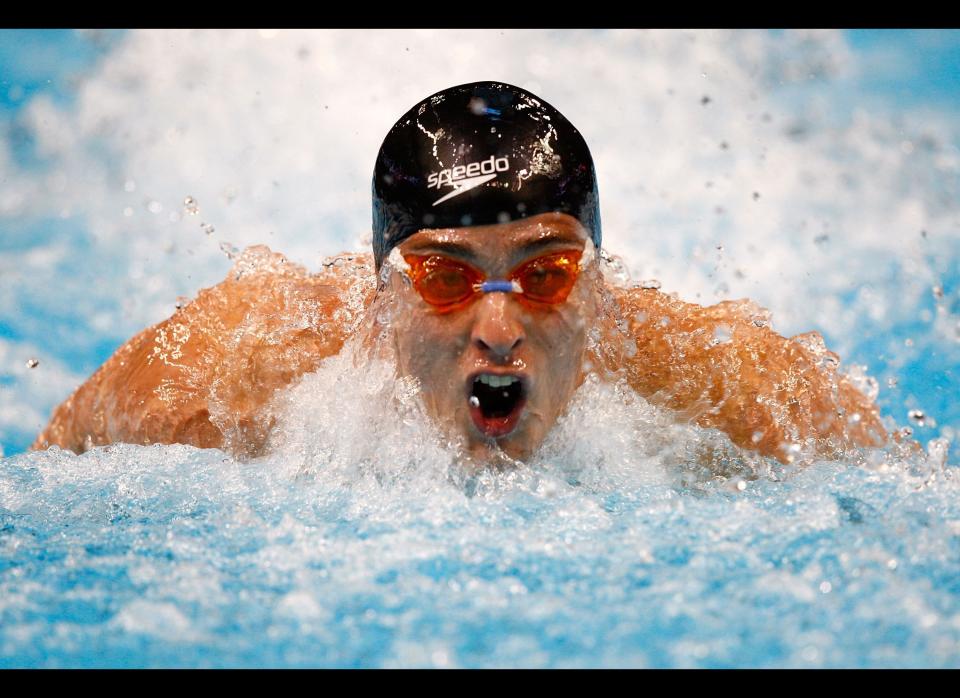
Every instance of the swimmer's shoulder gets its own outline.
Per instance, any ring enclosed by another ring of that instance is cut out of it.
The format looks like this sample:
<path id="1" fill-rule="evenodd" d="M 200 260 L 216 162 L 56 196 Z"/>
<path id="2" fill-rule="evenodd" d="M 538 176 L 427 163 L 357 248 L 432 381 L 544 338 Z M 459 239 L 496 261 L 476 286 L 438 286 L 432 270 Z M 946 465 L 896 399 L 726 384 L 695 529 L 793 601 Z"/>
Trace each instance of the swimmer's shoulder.
<path id="1" fill-rule="evenodd" d="M 130 338 L 56 410 L 33 448 L 57 445 L 79 452 L 94 446 L 119 441 L 139 443 L 186 443 L 202 447 L 228 447 L 238 452 L 254 453 L 263 439 L 265 423 L 259 416 L 274 394 L 317 366 L 321 360 L 339 351 L 375 289 L 372 255 L 344 254 L 326 259 L 315 273 L 262 245 L 246 248 L 221 283 L 200 290 L 192 300 L 177 303 L 173 315 Z"/>

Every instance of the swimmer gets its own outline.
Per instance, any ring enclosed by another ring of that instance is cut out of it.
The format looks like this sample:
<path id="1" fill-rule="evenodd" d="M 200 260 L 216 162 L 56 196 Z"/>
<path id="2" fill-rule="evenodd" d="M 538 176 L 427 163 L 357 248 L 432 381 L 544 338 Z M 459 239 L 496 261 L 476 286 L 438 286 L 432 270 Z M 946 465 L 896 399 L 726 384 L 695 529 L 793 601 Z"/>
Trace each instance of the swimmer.
<path id="1" fill-rule="evenodd" d="M 558 110 L 527 91 L 504 83 L 482 82 L 457 86 L 428 97 L 401 117 L 387 135 L 378 154 L 373 177 L 373 254 L 339 254 L 314 275 L 261 245 L 247 250 L 224 282 L 203 291 L 170 318 L 134 336 L 58 408 L 31 448 L 58 446 L 78 452 L 113 442 L 178 444 L 222 448 L 242 458 L 263 454 L 275 421 L 271 400 L 353 340 L 370 351 L 393 352 L 399 376 L 416 381 L 428 414 L 475 457 L 500 452 L 523 461 L 536 451 L 587 376 L 623 381 L 650 402 L 673 410 L 678 418 L 725 432 L 736 446 L 789 463 L 801 458 L 836 457 L 857 446 L 880 446 L 888 442 L 876 405 L 837 369 L 839 360 L 815 333 L 784 339 L 769 327 L 764 311 L 749 301 L 728 301 L 704 308 L 653 288 L 622 286 L 605 278 L 597 187 L 592 159 L 582 136 Z"/>

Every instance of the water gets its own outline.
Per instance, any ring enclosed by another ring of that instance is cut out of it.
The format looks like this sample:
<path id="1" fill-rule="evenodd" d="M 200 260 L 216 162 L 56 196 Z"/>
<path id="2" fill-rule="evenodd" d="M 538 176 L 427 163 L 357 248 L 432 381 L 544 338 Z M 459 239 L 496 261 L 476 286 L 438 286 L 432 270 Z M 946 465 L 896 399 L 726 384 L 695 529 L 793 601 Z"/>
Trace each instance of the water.
<path id="1" fill-rule="evenodd" d="M 239 463 L 219 453 L 187 447 L 116 445 L 78 456 L 58 451 L 8 458 L 0 472 L 0 548 L 2 552 L 0 666 L 459 666 L 474 667 L 699 666 L 951 667 L 960 660 L 960 507 L 954 470 L 916 473 L 902 461 L 871 469 L 821 462 L 786 480 L 724 480 L 679 487 L 651 461 L 642 475 L 617 470 L 615 462 L 577 474 L 556 466 L 456 480 L 426 456 L 416 469 L 399 452 L 394 461 L 302 472 L 298 477 L 270 460 Z"/>
<path id="2" fill-rule="evenodd" d="M 932 99 L 936 83 L 927 81 L 916 100 L 905 87 L 883 93 L 884 55 L 876 37 L 840 33 L 612 32 L 260 32 L 60 34 L 65 60 L 31 61 L 37 50 L 0 33 L 0 60 L 9 64 L 0 92 L 0 666 L 546 666 L 957 667 L 960 663 L 960 507 L 956 484 L 960 299 L 960 164 L 954 104 Z M 281 420 L 269 455 L 249 462 L 192 447 L 115 445 L 84 454 L 23 452 L 53 408 L 127 338 L 226 276 L 238 249 L 263 242 L 316 272 L 327 254 L 369 248 L 369 172 L 378 143 L 394 118 L 425 94 L 469 80 L 493 78 L 528 86 L 566 113 L 588 138 L 601 179 L 605 248 L 622 256 L 622 274 L 701 304 L 748 296 L 770 310 L 754 320 L 788 336 L 816 329 L 866 387 L 874 380 L 888 429 L 911 428 L 923 452 L 870 451 L 790 469 L 736 452 L 721 434 L 686 426 L 615 385 L 586 383 L 534 461 L 519 469 L 474 473 L 424 418 L 413 385 L 392 382 L 389 361 L 353 368 L 350 353 L 330 359 L 275 404 Z"/>

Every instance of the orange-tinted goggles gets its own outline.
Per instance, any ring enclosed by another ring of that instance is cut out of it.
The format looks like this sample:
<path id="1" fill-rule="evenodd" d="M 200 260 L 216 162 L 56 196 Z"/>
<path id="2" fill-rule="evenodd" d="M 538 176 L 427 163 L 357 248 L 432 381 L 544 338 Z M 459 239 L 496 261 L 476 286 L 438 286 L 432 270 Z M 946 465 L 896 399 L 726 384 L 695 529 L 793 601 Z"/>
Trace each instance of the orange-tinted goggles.
<path id="1" fill-rule="evenodd" d="M 468 264 L 440 255 L 405 255 L 404 259 L 411 268 L 408 273 L 417 291 L 426 302 L 445 312 L 459 308 L 481 293 L 498 292 L 519 293 L 524 300 L 537 304 L 554 305 L 565 301 L 577 280 L 580 270 L 581 251 L 566 251 L 542 256 L 521 264 L 502 280 L 487 280 L 483 274 Z"/>

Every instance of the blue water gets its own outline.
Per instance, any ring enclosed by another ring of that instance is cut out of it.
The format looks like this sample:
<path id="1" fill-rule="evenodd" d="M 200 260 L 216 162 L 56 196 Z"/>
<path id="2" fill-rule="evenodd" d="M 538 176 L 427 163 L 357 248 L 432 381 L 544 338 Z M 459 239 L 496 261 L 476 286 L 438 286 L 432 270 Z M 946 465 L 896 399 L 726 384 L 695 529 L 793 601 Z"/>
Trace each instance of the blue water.
<path id="1" fill-rule="evenodd" d="M 400 40 L 395 69 L 437 44 L 450 56 L 437 85 L 409 87 L 402 75 L 381 75 L 373 94 L 330 80 L 319 88 L 300 69 L 343 74 L 335 46 L 256 33 L 235 45 L 221 38 L 153 39 L 125 32 L 0 31 L 0 459 L 0 667 L 280 666 L 653 667 L 960 667 L 960 500 L 957 483 L 960 368 L 960 222 L 956 135 L 919 133 L 909 119 L 956 122 L 959 32 L 844 32 L 838 36 L 855 67 L 831 69 L 819 45 L 772 43 L 760 57 L 737 54 L 739 39 L 658 39 L 680 57 L 708 42 L 684 73 L 655 49 L 589 33 L 549 33 L 533 44 L 503 36 L 495 72 L 553 98 L 581 122 L 596 110 L 591 90 L 570 92 L 539 65 L 568 56 L 576 71 L 664 63 L 665 84 L 645 73 L 633 89 L 643 108 L 610 117 L 615 128 L 634 118 L 642 130 L 591 130 L 597 160 L 615 163 L 610 150 L 647 153 L 630 140 L 658 139 L 659 109 L 682 97 L 691 103 L 663 121 L 696 113 L 673 147 L 683 173 L 701 148 L 719 163 L 687 199 L 665 186 L 673 160 L 655 159 L 660 170 L 603 169 L 605 234 L 632 263 L 649 264 L 644 235 L 617 237 L 623 212 L 648 207 L 665 241 L 678 237 L 683 259 L 662 262 L 711 278 L 705 285 L 673 283 L 684 299 L 713 302 L 691 291 L 734 281 L 737 267 L 758 285 L 739 294 L 761 298 L 780 278 L 770 267 L 809 269 L 798 293 L 810 311 L 790 319 L 795 332 L 818 328 L 847 364 L 865 365 L 881 386 L 878 403 L 891 428 L 910 424 L 927 454 L 877 450 L 795 471 L 774 468 L 690 477 L 697 450 L 719 437 L 701 430 L 671 431 L 657 415 L 597 398 L 575 413 L 592 428 L 568 422 L 541 458 L 519 472 L 464 476 L 442 446 L 395 415 L 366 413 L 343 366 L 331 365 L 290 399 L 296 422 L 275 454 L 249 463 L 193 447 L 116 445 L 79 456 L 63 452 L 23 453 L 52 409 L 134 332 L 170 314 L 175 298 L 222 279 L 230 264 L 217 249 L 221 241 L 268 242 L 307 265 L 351 240 L 340 209 L 367 209 L 365 180 L 377 143 L 357 142 L 355 131 L 379 133 L 422 92 L 487 75 L 458 38 L 374 35 L 363 52 Z M 770 131 L 755 136 L 772 156 L 785 151 L 816 175 L 830 166 L 848 167 L 861 188 L 844 188 L 831 179 L 816 211 L 789 212 L 773 185 L 792 176 L 785 166 L 756 178 L 735 124 L 771 113 Z M 721 190 L 727 177 L 750 212 L 777 200 L 783 219 L 757 233 L 699 194 Z M 292 85 L 287 117 L 323 102 L 309 131 L 270 115 L 269 86 Z M 902 203 L 875 239 L 856 241 L 858 217 L 888 200 Z M 759 76 L 760 104 L 743 94 L 744 112 L 719 111 L 739 73 Z M 180 206 L 186 194 L 197 196 L 219 232 L 205 237 Z M 883 129 L 844 132 L 857 109 L 867 109 Z M 791 242 L 787 258 L 745 252 L 747 244 L 766 249 L 783 236 Z M 357 103 L 345 130 L 329 130 L 322 119 Z M 191 169 L 223 162 L 206 191 Z M 829 144 L 837 128 L 835 161 L 815 158 L 814 142 Z M 762 82 L 768 55 L 791 77 Z M 252 154 L 240 157 L 217 137 L 226 130 Z M 296 164 L 301 139 L 320 154 L 306 165 Z M 937 418 L 923 427 L 906 417 L 916 407 Z M 257 215 L 266 221 L 241 232 L 239 221 Z M 828 105 L 816 119 L 805 112 L 817 102 Z M 807 136 L 790 119 L 805 113 Z M 238 97 L 214 92 L 219 79 Z M 135 96 L 154 85 L 153 103 Z M 70 129 L 76 143 L 54 142 Z"/>
<path id="2" fill-rule="evenodd" d="M 960 659 L 960 509 L 956 479 L 924 486 L 923 479 L 894 468 L 882 473 L 840 464 L 819 464 L 785 482 L 711 483 L 692 488 L 663 485 L 625 487 L 611 481 L 577 486 L 544 471 L 468 488 L 440 479 L 430 487 L 398 480 L 386 487 L 359 479 L 349 489 L 321 479 L 278 477 L 259 463 L 242 465 L 193 448 L 119 446 L 100 456 L 53 453 L 7 459 L 0 474 L 0 544 L 2 548 L 0 666 L 328 666 L 332 667 L 441 666 L 955 667 Z"/>

